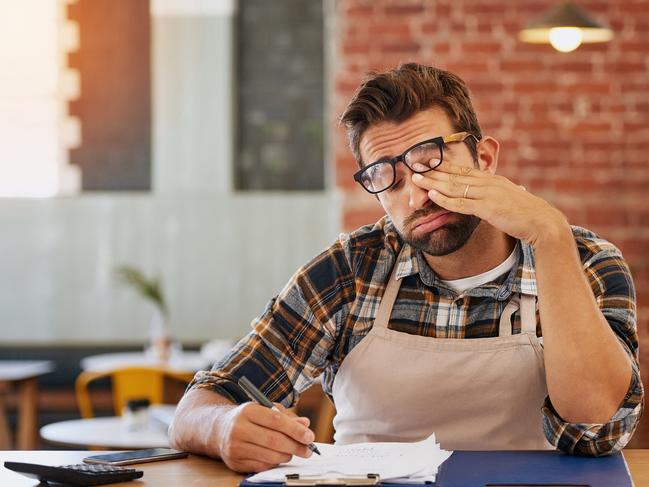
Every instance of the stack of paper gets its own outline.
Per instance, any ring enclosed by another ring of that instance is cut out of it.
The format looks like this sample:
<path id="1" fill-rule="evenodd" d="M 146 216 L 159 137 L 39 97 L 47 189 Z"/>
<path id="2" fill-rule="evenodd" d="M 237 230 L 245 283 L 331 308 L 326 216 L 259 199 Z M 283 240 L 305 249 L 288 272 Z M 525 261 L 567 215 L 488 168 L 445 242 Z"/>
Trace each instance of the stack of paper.
<path id="1" fill-rule="evenodd" d="M 453 453 L 441 449 L 433 434 L 423 441 L 412 443 L 363 443 L 343 445 L 316 444 L 322 455 L 313 454 L 309 459 L 295 457 L 289 462 L 267 471 L 259 473 L 248 478 L 248 482 L 284 482 L 286 475 L 299 474 L 301 478 L 324 478 L 331 479 L 357 477 L 362 477 L 370 473 L 379 475 L 381 481 L 405 483 L 415 483 L 434 482 L 439 466 Z"/>

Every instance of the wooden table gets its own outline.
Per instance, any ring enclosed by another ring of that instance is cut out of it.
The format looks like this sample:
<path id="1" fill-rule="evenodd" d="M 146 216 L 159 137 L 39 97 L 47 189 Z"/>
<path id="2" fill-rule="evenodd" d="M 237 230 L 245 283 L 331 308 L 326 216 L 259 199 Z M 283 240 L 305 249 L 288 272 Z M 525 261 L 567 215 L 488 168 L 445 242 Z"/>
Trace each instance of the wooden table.
<path id="1" fill-rule="evenodd" d="M 20 449 L 30 450 L 36 447 L 38 419 L 38 385 L 37 380 L 39 376 L 49 373 L 55 368 L 52 361 L 9 361 L 1 360 L 0 365 L 0 449 L 6 449 L 11 448 L 11 441 L 4 402 L 1 394 L 11 388 L 16 387 L 18 391 L 18 421 L 16 446 Z"/>
<path id="2" fill-rule="evenodd" d="M 162 487 L 169 486 L 214 487 L 237 487 L 239 482 L 243 477 L 229 470 L 222 462 L 198 456 L 191 455 L 188 459 L 183 459 L 141 464 L 134 467 L 144 471 L 144 476 L 141 481 L 109 484 L 115 486 L 133 487 L 150 486 Z M 80 463 L 84 457 L 97 452 L 79 451 L 2 451 L 0 455 L 0 463 L 7 461 L 12 461 L 58 465 Z M 636 487 L 649 487 L 649 450 L 627 450 L 624 454 L 630 469 Z M 38 486 L 37 482 L 4 468 L 0 466 L 0 486 Z"/>

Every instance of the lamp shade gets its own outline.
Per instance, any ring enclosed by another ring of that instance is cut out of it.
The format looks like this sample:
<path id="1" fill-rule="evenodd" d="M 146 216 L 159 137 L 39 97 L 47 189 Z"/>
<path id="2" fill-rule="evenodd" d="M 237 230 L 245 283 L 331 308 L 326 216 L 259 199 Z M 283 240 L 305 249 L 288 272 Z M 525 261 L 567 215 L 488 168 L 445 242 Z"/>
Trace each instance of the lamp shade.
<path id="1" fill-rule="evenodd" d="M 519 39 L 524 42 L 533 43 L 551 43 L 556 49 L 566 52 L 576 49 L 582 43 L 608 42 L 613 38 L 613 30 L 591 17 L 588 13 L 569 2 L 557 6 L 521 30 L 519 34 Z"/>

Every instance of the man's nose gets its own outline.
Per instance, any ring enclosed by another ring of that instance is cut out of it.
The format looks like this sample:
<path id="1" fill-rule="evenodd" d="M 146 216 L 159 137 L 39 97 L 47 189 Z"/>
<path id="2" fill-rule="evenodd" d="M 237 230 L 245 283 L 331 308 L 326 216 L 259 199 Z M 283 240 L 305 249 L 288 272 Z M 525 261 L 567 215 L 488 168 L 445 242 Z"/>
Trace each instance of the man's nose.
<path id="1" fill-rule="evenodd" d="M 413 183 L 411 179 L 412 173 L 406 178 L 406 187 L 408 192 L 409 198 L 409 206 L 415 210 L 426 206 L 430 204 L 430 200 L 428 196 L 428 192 L 420 187 Z"/>

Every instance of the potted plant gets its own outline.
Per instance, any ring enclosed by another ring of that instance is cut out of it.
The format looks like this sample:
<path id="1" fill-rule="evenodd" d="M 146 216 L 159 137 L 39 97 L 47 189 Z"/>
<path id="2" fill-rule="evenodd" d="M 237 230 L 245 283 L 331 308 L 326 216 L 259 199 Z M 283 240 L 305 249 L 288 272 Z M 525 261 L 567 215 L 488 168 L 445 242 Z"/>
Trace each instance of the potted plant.
<path id="1" fill-rule="evenodd" d="M 136 268 L 129 266 L 121 266 L 116 271 L 118 278 L 123 282 L 133 287 L 139 294 L 153 305 L 153 313 L 150 324 L 149 333 L 149 342 L 146 350 L 155 358 L 161 360 L 167 360 L 170 354 L 172 342 L 168 322 L 168 310 L 159 279 L 155 278 L 149 278 Z"/>

